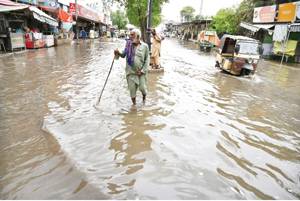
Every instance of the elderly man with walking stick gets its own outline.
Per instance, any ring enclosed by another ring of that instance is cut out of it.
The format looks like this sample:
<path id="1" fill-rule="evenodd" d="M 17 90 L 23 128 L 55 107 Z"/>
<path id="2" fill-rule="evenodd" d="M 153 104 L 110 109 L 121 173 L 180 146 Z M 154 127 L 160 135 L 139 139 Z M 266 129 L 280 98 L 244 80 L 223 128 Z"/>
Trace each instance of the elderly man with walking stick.
<path id="1" fill-rule="evenodd" d="M 143 98 L 143 104 L 146 100 L 147 90 L 147 75 L 150 59 L 149 54 L 149 50 L 148 45 L 140 40 L 141 36 L 141 32 L 137 29 L 133 29 L 130 33 L 130 37 L 126 44 L 125 48 L 121 53 L 117 48 L 114 52 L 116 59 L 120 56 L 124 59 L 126 56 L 126 77 L 131 98 L 133 105 L 136 105 L 136 93 L 138 89 L 141 91 Z"/>

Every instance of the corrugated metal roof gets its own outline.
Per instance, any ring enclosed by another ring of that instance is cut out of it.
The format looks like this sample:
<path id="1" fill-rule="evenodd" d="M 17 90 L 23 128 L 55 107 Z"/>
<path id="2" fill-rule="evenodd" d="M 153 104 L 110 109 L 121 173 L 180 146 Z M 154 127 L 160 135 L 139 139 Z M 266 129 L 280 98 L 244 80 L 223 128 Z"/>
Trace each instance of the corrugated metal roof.
<path id="1" fill-rule="evenodd" d="M 20 10 L 25 9 L 29 7 L 29 5 L 22 4 L 10 1 L 11 0 L 0 0 L 0 12 L 7 12 L 15 10 Z"/>
<path id="2" fill-rule="evenodd" d="M 244 22 L 242 22 L 241 21 L 240 26 L 253 32 L 256 32 L 260 30 L 261 29 L 267 30 L 270 33 L 268 34 L 272 34 L 273 31 L 269 29 L 275 26 L 274 24 L 252 24 Z"/>
<path id="3" fill-rule="evenodd" d="M 10 1 L 11 0 L 0 0 L 0 5 L 15 6 L 25 5 L 26 4 L 22 4 Z"/>
<path id="4" fill-rule="evenodd" d="M 54 26 L 58 26 L 58 24 L 57 20 L 56 20 L 50 16 L 46 14 L 46 13 L 34 6 L 30 6 L 29 9 L 29 10 L 33 12 L 33 14 L 34 18 L 42 22 L 44 22 L 50 25 Z"/>
<path id="5" fill-rule="evenodd" d="M 290 32 L 300 32 L 300 23 L 295 23 L 297 24 L 292 24 L 290 28 Z"/>
<path id="6" fill-rule="evenodd" d="M 230 38 L 234 40 L 243 40 L 254 41 L 258 41 L 256 40 L 255 39 L 244 36 L 236 35 L 231 35 L 225 34 L 222 38 L 222 40 L 226 38 Z"/>

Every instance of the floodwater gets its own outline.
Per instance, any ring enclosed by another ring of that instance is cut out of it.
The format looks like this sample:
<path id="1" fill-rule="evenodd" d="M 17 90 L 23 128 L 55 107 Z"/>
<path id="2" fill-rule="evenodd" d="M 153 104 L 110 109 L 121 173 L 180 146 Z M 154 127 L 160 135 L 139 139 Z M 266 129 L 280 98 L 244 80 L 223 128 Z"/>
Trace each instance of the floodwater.
<path id="1" fill-rule="evenodd" d="M 251 78 L 236 77 L 222 73 L 214 67 L 215 62 L 213 54 L 201 53 L 192 44 L 166 38 L 162 47 L 162 63 L 165 69 L 165 73 L 149 74 L 149 91 L 146 105 L 142 105 L 141 94 L 137 97 L 137 107 L 132 107 L 126 86 L 124 70 L 124 59 L 115 61 L 111 75 L 99 105 L 94 108 L 113 59 L 112 51 L 115 48 L 123 49 L 123 41 L 105 42 L 94 41 L 53 48 L 29 51 L 0 58 L 0 198 L 5 199 L 300 199 L 300 66 L 280 66 L 276 63 L 262 61 L 255 76 Z"/>

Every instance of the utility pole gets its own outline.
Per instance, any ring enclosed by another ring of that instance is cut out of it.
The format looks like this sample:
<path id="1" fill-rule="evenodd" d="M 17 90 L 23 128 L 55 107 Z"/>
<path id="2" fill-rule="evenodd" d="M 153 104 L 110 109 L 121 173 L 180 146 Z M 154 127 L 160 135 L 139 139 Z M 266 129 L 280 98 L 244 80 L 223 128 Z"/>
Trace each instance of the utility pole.
<path id="1" fill-rule="evenodd" d="M 78 44 L 78 37 L 79 33 L 77 21 L 78 17 L 78 7 L 77 0 L 75 0 L 75 14 L 76 18 L 75 16 L 76 20 L 76 41 Z"/>
<path id="2" fill-rule="evenodd" d="M 147 41 L 149 49 L 150 55 L 151 53 L 151 32 L 152 16 L 152 0 L 148 0 L 147 18 Z"/>
<path id="3" fill-rule="evenodd" d="M 200 0 L 200 13 L 199 14 L 201 18 L 202 16 L 203 4 L 203 0 Z"/>

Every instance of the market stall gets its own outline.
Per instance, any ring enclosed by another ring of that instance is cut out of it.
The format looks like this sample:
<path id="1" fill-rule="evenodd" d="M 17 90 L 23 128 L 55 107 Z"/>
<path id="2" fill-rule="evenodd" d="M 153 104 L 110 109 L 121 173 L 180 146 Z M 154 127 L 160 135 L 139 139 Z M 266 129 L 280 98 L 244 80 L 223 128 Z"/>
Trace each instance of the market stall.
<path id="1" fill-rule="evenodd" d="M 54 46 L 54 37 L 52 33 L 45 29 L 49 26 L 45 26 L 48 25 L 54 27 L 58 27 L 58 22 L 53 18 L 37 8 L 38 7 L 30 6 L 29 9 L 35 22 L 37 21 L 44 26 L 37 26 L 36 24 L 37 27 L 41 27 L 42 32 L 39 28 L 29 29 L 29 28 L 26 30 L 25 39 L 26 48 L 33 49 L 37 48 L 50 47 Z"/>
<path id="2" fill-rule="evenodd" d="M 55 45 L 70 44 L 71 44 L 72 40 L 73 40 L 74 34 L 72 30 L 73 24 L 73 19 L 71 14 L 67 12 L 62 9 L 59 9 L 58 12 L 58 17 L 61 22 L 60 24 L 59 31 L 55 37 L 54 39 L 55 43 Z"/>
<path id="3" fill-rule="evenodd" d="M 26 22 L 25 13 L 24 15 L 24 10 L 28 8 L 30 6 L 22 4 L 13 2 L 8 0 L 0 0 L 0 41 L 1 49 L 5 51 L 9 50 L 13 51 L 17 49 L 25 49 L 25 43 L 22 28 Z"/>

